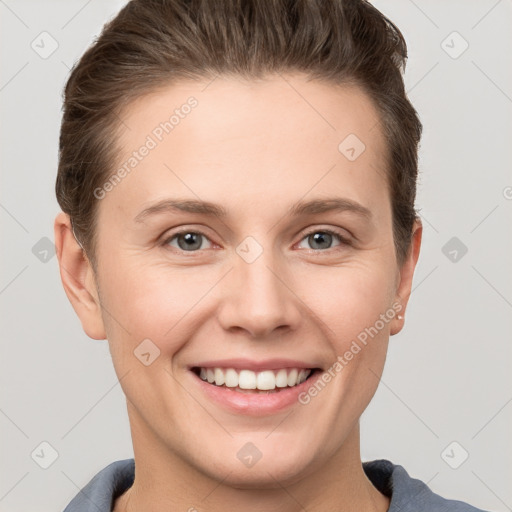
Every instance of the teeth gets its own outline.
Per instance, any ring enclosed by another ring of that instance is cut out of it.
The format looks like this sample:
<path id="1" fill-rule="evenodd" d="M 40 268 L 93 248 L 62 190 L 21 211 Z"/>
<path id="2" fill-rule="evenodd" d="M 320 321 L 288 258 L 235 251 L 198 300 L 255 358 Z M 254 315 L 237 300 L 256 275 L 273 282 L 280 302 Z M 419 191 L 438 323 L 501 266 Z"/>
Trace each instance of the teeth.
<path id="1" fill-rule="evenodd" d="M 257 383 L 256 385 L 257 389 L 262 390 L 268 390 L 275 389 L 276 385 L 276 380 L 274 372 L 269 370 L 270 371 L 265 371 L 258 373 L 256 379 Z"/>
<path id="2" fill-rule="evenodd" d="M 220 386 L 224 384 L 225 383 L 225 379 L 224 372 L 222 372 L 222 370 L 218 368 L 215 368 L 214 370 L 215 384 L 218 386 Z"/>
<path id="3" fill-rule="evenodd" d="M 292 369 L 288 374 L 287 381 L 287 385 L 291 387 L 297 384 L 298 372 L 298 370 L 296 369 Z"/>
<path id="4" fill-rule="evenodd" d="M 288 380 L 287 373 L 286 369 L 282 369 L 278 371 L 276 375 L 275 382 L 276 387 L 281 388 L 287 387 L 288 383 Z"/>
<path id="5" fill-rule="evenodd" d="M 257 379 L 256 374 L 249 370 L 241 370 L 239 376 L 239 381 L 238 386 L 242 389 L 256 389 Z"/>
<path id="6" fill-rule="evenodd" d="M 200 368 L 199 376 L 203 380 L 207 381 L 211 384 L 233 388 L 238 388 L 246 390 L 259 390 L 263 391 L 272 390 L 278 388 L 293 387 L 305 381 L 312 371 L 311 369 L 301 369 L 295 368 L 291 369 L 267 370 L 259 372 L 243 369 L 238 371 L 232 368 L 225 369 L 216 367 L 217 368 Z"/>
<path id="7" fill-rule="evenodd" d="M 237 372 L 233 369 L 227 369 L 225 373 L 225 385 L 228 387 L 236 387 L 238 386 L 239 378 Z"/>

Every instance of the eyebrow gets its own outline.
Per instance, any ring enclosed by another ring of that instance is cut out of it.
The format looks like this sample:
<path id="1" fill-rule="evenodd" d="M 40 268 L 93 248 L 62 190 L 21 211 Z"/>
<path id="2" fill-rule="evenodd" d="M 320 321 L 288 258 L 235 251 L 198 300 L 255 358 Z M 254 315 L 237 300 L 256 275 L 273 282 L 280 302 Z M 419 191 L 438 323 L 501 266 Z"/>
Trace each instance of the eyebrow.
<path id="1" fill-rule="evenodd" d="M 183 212 L 199 214 L 224 218 L 228 216 L 227 210 L 220 205 L 209 202 L 197 200 L 165 199 L 153 204 L 143 210 L 134 218 L 135 222 L 144 222 L 147 217 L 161 213 L 171 212 Z M 308 201 L 300 201 L 292 205 L 287 213 L 289 217 L 324 213 L 332 211 L 344 212 L 346 211 L 354 213 L 369 220 L 372 216 L 371 211 L 366 207 L 352 200 L 345 198 L 334 197 L 334 198 L 317 199 Z"/>

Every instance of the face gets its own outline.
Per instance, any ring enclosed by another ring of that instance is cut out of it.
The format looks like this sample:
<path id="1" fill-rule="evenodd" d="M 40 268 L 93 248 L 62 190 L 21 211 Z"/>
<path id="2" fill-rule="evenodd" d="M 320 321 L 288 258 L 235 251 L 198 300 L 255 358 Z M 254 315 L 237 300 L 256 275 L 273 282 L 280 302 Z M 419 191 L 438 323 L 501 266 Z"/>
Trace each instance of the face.
<path id="1" fill-rule="evenodd" d="M 284 75 L 250 83 L 219 77 L 211 83 L 181 82 L 140 99 L 129 106 L 122 117 L 126 127 L 118 141 L 122 149 L 117 182 L 98 191 L 98 266 L 96 280 L 87 280 L 93 299 L 103 307 L 80 314 L 85 331 L 92 337 L 107 336 L 116 372 L 127 399 L 136 456 L 150 453 L 154 465 L 170 458 L 187 471 L 197 471 L 217 479 L 220 474 L 238 486 L 272 485 L 275 480 L 292 482 L 341 457 L 356 445 L 358 419 L 375 393 L 385 360 L 389 336 L 402 328 L 397 313 L 404 314 L 417 252 L 401 267 L 397 265 L 392 228 L 391 204 L 386 185 L 386 147 L 376 111 L 368 97 L 358 89 L 308 81 L 302 75 Z"/>

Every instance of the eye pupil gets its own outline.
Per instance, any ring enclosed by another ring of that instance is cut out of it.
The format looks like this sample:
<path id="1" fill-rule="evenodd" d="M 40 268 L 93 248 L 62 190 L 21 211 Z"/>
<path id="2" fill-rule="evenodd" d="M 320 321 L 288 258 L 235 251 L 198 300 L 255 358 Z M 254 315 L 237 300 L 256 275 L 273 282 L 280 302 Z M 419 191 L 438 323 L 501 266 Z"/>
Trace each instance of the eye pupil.
<path id="1" fill-rule="evenodd" d="M 188 251 L 201 248 L 201 235 L 197 233 L 186 233 L 178 235 L 178 244 L 181 249 Z M 184 242 L 182 245 L 182 240 Z"/>
<path id="2" fill-rule="evenodd" d="M 332 236 L 328 233 L 321 232 L 317 232 L 309 236 L 310 243 L 314 249 L 324 249 L 329 248 L 332 242 Z"/>

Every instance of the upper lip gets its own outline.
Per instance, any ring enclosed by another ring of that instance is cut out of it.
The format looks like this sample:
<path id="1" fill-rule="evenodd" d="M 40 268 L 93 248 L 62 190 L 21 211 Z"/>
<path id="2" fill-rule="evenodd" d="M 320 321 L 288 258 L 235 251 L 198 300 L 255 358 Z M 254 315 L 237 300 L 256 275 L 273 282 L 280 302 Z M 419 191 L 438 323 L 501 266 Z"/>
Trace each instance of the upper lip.
<path id="1" fill-rule="evenodd" d="M 189 369 L 196 368 L 233 368 L 246 369 L 254 371 L 275 370 L 286 368 L 300 368 L 309 369 L 320 368 L 316 363 L 282 358 L 277 358 L 262 360 L 258 361 L 244 358 L 235 358 L 233 359 L 211 360 L 197 363 L 189 366 Z"/>

